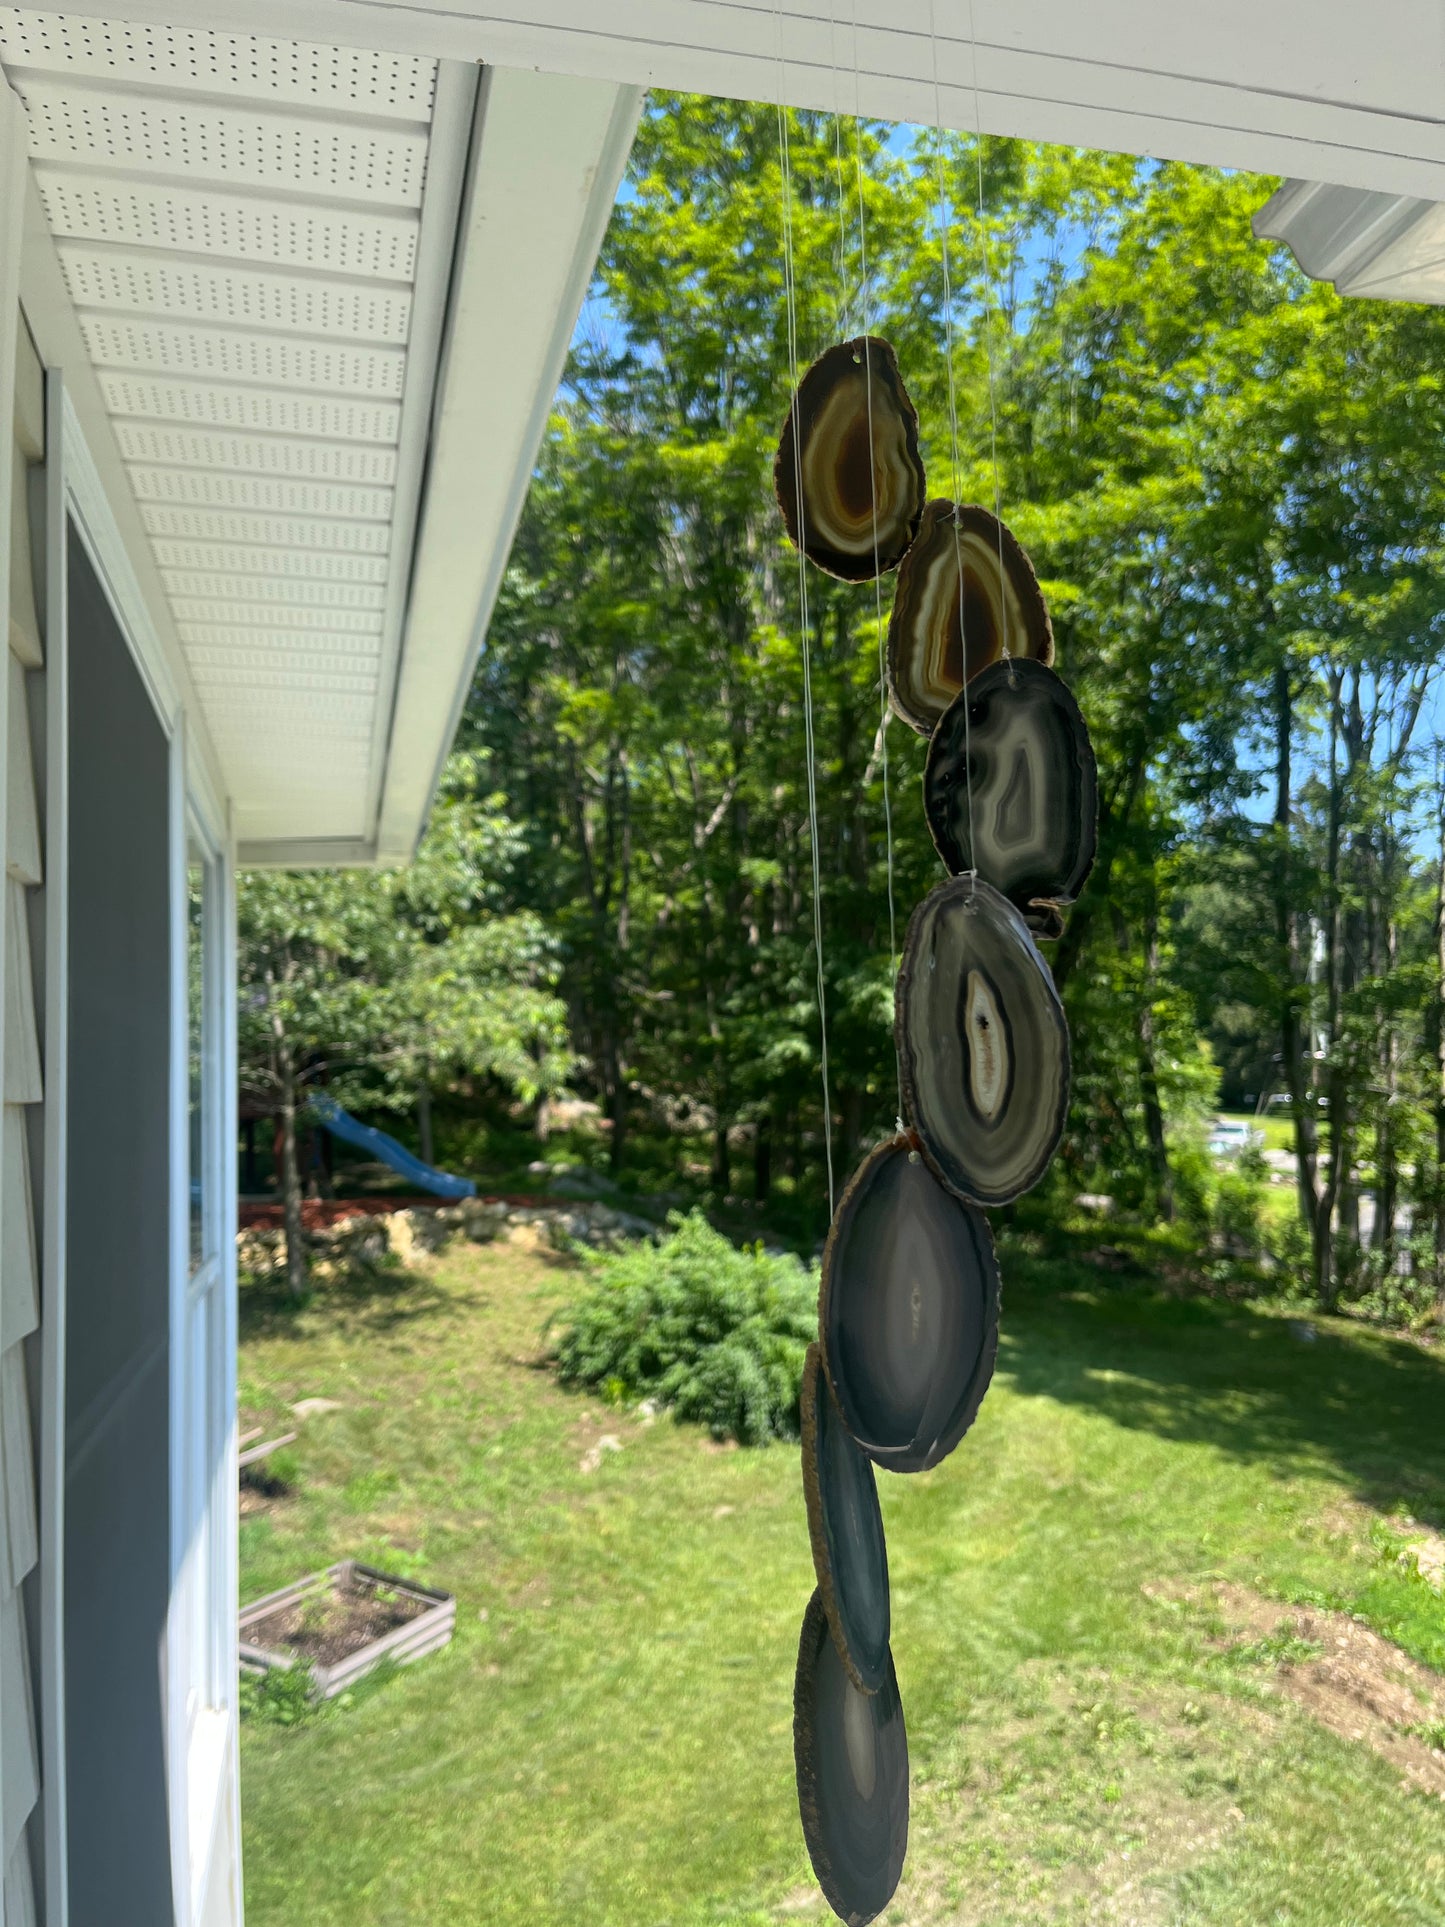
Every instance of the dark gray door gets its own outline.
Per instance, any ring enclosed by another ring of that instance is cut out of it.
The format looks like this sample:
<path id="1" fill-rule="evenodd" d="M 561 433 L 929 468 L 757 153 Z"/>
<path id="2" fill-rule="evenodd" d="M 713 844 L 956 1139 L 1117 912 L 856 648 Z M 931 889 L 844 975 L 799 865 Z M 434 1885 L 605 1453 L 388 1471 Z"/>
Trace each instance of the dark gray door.
<path id="1" fill-rule="evenodd" d="M 65 1594 L 65 1672 L 71 1927 L 162 1927 L 173 1919 L 165 1772 L 163 1684 L 169 1576 L 170 936 L 168 745 L 137 669 L 79 540 L 71 534 L 68 565 L 69 875 Z"/>

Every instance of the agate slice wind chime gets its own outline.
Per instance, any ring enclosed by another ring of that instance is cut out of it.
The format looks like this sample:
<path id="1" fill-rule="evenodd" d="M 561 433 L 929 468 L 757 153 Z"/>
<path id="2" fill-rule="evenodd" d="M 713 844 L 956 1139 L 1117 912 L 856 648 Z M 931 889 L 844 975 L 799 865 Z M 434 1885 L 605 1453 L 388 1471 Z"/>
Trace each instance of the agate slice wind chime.
<path id="1" fill-rule="evenodd" d="M 891 1653 L 887 1555 L 874 1471 L 926 1472 L 951 1452 L 975 1418 L 994 1371 L 1001 1284 L 985 1208 L 1010 1203 L 1042 1178 L 1062 1134 L 1069 1092 L 1069 1037 L 1064 1012 L 1037 942 L 1056 938 L 1093 861 L 1096 827 L 1095 759 L 1077 702 L 1051 666 L 1053 632 L 1032 565 L 1010 531 L 985 509 L 927 497 L 916 415 L 889 342 L 869 335 L 831 347 L 799 382 L 780 440 L 774 482 L 789 538 L 816 567 L 852 583 L 898 569 L 887 647 L 887 694 L 895 714 L 930 741 L 923 787 L 926 821 L 949 876 L 916 907 L 907 928 L 896 985 L 895 1030 L 903 1111 L 900 1134 L 868 1153 L 841 1196 L 823 1253 L 818 1342 L 808 1350 L 802 1393 L 803 1480 L 817 1584 L 804 1616 L 795 1677 L 794 1746 L 802 1830 L 822 1892 L 840 1918 L 859 1927 L 887 1905 L 902 1873 L 910 1796 L 904 1719 Z"/>

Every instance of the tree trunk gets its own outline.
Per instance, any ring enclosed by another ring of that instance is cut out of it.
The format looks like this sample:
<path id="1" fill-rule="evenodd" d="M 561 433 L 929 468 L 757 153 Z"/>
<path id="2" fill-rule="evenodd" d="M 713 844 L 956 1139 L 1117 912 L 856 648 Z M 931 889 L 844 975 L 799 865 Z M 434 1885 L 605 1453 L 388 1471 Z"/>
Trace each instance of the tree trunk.
<path id="1" fill-rule="evenodd" d="M 728 1122 L 720 1117 L 714 1127 L 713 1188 L 720 1198 L 726 1197 L 731 1189 L 730 1149 L 728 1139 Z"/>
<path id="2" fill-rule="evenodd" d="M 243 1143 L 242 1188 L 247 1194 L 254 1195 L 258 1189 L 256 1138 L 256 1119 L 247 1117 L 243 1126 Z"/>
<path id="3" fill-rule="evenodd" d="M 286 1272 L 288 1289 L 293 1298 L 300 1299 L 306 1295 L 310 1281 L 302 1213 L 302 1195 L 297 1146 L 296 1115 L 296 1079 L 290 1051 L 283 1041 L 278 1051 L 280 1094 L 281 1185 L 286 1253 Z"/>
<path id="4" fill-rule="evenodd" d="M 1329 1066 L 1326 1082 L 1330 1159 L 1329 1175 L 1317 1202 L 1313 1230 L 1314 1285 L 1317 1300 L 1326 1310 L 1334 1308 L 1338 1290 L 1334 1259 L 1335 1213 L 1350 1162 L 1346 1076 L 1340 1029 L 1343 956 L 1343 924 L 1340 873 L 1342 802 L 1338 755 L 1341 727 L 1343 672 L 1330 670 L 1330 726 L 1326 874 L 1326 999 Z"/>
<path id="5" fill-rule="evenodd" d="M 431 1092 L 428 1084 L 424 1081 L 418 1085 L 416 1097 L 416 1109 L 420 1158 L 426 1165 L 434 1165 L 434 1152 Z"/>
<path id="6" fill-rule="evenodd" d="M 855 1163 L 862 1134 L 864 1102 L 864 1092 L 859 1088 L 847 1088 L 840 1095 L 839 1167 L 845 1175 L 851 1172 Z"/>
<path id="7" fill-rule="evenodd" d="M 757 1204 L 765 1204 L 770 1197 L 773 1123 L 771 1114 L 765 1114 L 757 1121 L 754 1148 L 754 1197 Z"/>
<path id="8" fill-rule="evenodd" d="M 1138 1066 L 1147 1142 L 1159 1213 L 1164 1222 L 1173 1222 L 1174 1201 L 1165 1127 L 1158 1085 L 1153 1014 L 1153 991 L 1159 964 L 1157 924 L 1157 905 L 1151 886 L 1144 934 L 1146 967 L 1145 992 L 1139 1019 Z"/>
<path id="9" fill-rule="evenodd" d="M 1317 1121 L 1313 1084 L 1305 1055 L 1310 1038 L 1307 978 L 1299 955 L 1299 924 L 1292 905 L 1289 840 L 1292 808 L 1291 779 L 1293 700 L 1288 665 L 1282 662 L 1275 671 L 1274 694 L 1276 740 L 1275 856 L 1274 881 L 1276 927 L 1276 965 L 1280 989 L 1279 1017 L 1282 1079 L 1289 1097 L 1295 1144 L 1297 1202 L 1301 1220 L 1312 1234 L 1318 1207 L 1317 1174 Z"/>

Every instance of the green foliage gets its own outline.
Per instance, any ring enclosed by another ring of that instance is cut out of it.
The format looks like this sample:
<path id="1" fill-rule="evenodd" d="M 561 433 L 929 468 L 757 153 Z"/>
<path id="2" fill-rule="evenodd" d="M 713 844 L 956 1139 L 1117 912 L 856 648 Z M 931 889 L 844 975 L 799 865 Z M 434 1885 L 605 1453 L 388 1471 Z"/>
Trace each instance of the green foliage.
<path id="1" fill-rule="evenodd" d="M 303 1661 L 287 1667 L 272 1667 L 260 1675 L 242 1672 L 239 1679 L 238 1702 L 241 1719 L 282 1727 L 294 1727 L 320 1716 L 323 1703 L 316 1698 L 312 1668 Z"/>
<path id="2" fill-rule="evenodd" d="M 565 1010 L 553 991 L 554 949 L 536 912 L 505 907 L 505 872 L 518 857 L 520 836 L 484 783 L 476 757 L 454 756 L 417 860 L 406 870 L 255 872 L 243 876 L 239 892 L 240 1049 L 242 1085 L 261 1097 L 277 1097 L 287 1080 L 303 1085 L 321 1079 L 342 1103 L 363 1108 L 410 1107 L 421 1085 L 449 1086 L 468 1075 L 493 1078 L 526 1100 L 562 1087 L 575 1061 L 566 1041 Z"/>
<path id="3" fill-rule="evenodd" d="M 759 1243 L 739 1250 L 695 1213 L 670 1217 L 671 1234 L 657 1244 L 637 1244 L 618 1254 L 589 1257 L 587 1291 L 557 1316 L 556 1359 L 564 1383 L 599 1387 L 610 1400 L 650 1398 L 688 1421 L 707 1425 L 716 1438 L 733 1437 L 743 1444 L 765 1444 L 773 1437 L 796 1437 L 803 1356 L 817 1331 L 817 1279 L 794 1256 L 767 1254 Z"/>
<path id="4" fill-rule="evenodd" d="M 800 360 L 865 323 L 894 340 L 920 416 L 932 491 L 1001 505 L 1036 561 L 1053 609 L 1059 665 L 1080 698 L 1099 761 L 1099 860 L 1050 960 L 1071 1016 L 1075 1080 L 1062 1166 L 1073 1189 L 1106 1190 L 1129 1213 L 1213 1218 L 1213 1180 L 1192 1138 L 1222 1079 L 1233 1104 L 1297 1083 L 1309 1289 L 1335 1301 L 1334 1254 L 1354 1241 L 1348 1195 L 1333 1196 L 1314 1142 L 1323 1121 L 1339 1171 L 1430 1209 L 1442 1187 L 1431 1120 L 1432 919 L 1426 685 L 1445 633 L 1444 315 L 1339 298 L 1250 231 L 1270 183 L 1209 169 L 880 126 L 799 111 L 785 116 Z M 527 855 L 512 902 L 555 928 L 574 1042 L 612 1125 L 612 1162 L 685 1103 L 711 1122 L 710 1191 L 789 1203 L 809 1236 L 825 1219 L 798 573 L 773 504 L 769 469 L 791 378 L 781 242 L 782 152 L 772 106 L 652 95 L 535 476 L 463 730 L 508 796 Z M 834 1143 L 843 1165 L 894 1119 L 886 806 L 892 807 L 895 924 L 940 876 L 916 801 L 924 744 L 880 717 L 878 601 L 814 572 L 807 580 Z M 953 313 L 944 314 L 936 166 L 952 203 Z M 960 411 L 957 455 L 947 433 L 950 376 Z M 854 193 L 866 208 L 867 274 Z"/>

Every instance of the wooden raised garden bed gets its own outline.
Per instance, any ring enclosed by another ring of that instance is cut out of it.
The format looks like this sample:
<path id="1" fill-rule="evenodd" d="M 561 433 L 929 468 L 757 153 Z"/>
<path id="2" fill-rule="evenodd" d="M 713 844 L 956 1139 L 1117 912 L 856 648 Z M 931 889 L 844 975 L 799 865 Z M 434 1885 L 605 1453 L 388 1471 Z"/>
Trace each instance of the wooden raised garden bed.
<path id="1" fill-rule="evenodd" d="M 449 1643 L 455 1626 L 456 1604 L 452 1595 L 392 1576 L 351 1559 L 251 1603 L 239 1614 L 240 1662 L 244 1670 L 257 1674 L 302 1663 L 311 1667 L 317 1699 L 332 1698 L 386 1659 L 405 1664 Z"/>

